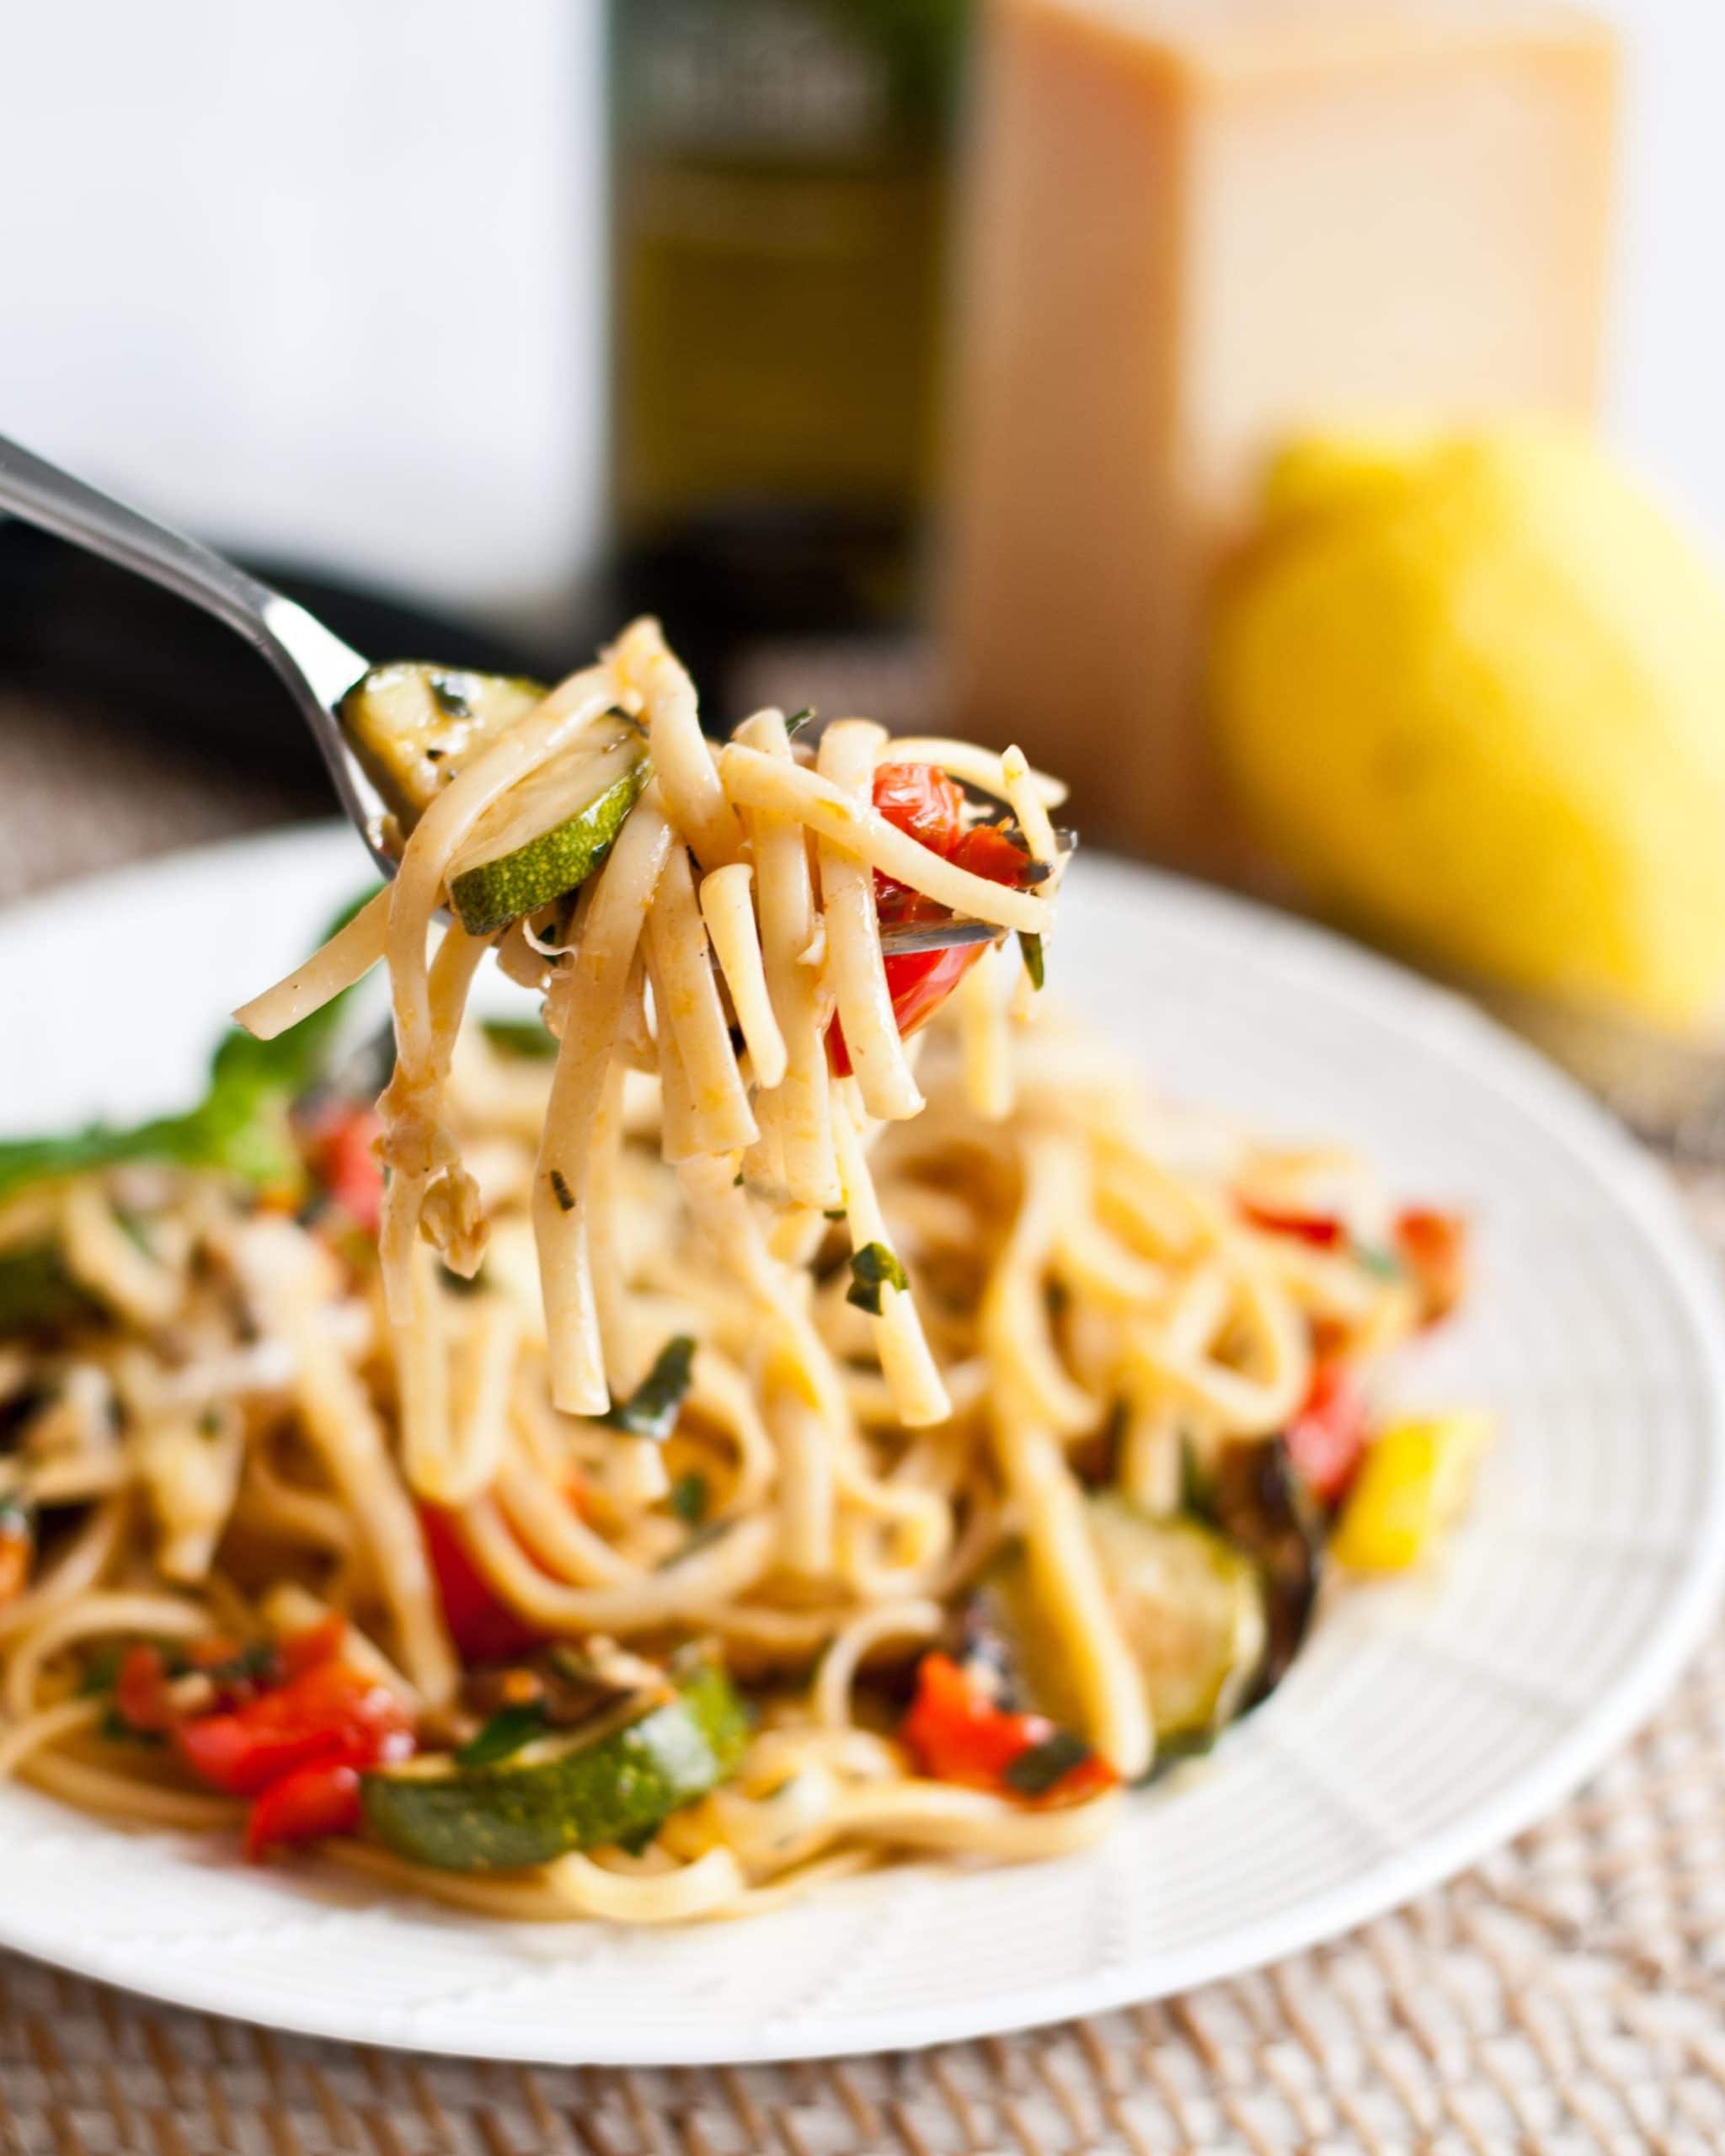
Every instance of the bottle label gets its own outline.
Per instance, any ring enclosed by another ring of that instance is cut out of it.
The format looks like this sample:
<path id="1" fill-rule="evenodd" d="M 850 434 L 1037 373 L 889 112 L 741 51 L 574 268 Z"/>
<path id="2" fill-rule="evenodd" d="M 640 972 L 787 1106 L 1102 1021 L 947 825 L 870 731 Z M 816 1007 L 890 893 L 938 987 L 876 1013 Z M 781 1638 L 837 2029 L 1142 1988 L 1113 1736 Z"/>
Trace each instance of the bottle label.
<path id="1" fill-rule="evenodd" d="M 884 52 L 836 35 L 824 11 L 779 0 L 750 0 L 718 8 L 697 0 L 629 0 L 627 43 L 627 107 L 638 145 L 665 152 L 701 154 L 777 152 L 807 156 L 852 155 L 873 143 L 891 123 L 891 86 Z"/>
<path id="2" fill-rule="evenodd" d="M 957 0 L 614 0 L 611 17 L 617 113 L 630 153 L 692 157 L 785 157 L 804 162 L 844 163 L 931 144 L 945 129 L 957 66 L 963 11 Z"/>

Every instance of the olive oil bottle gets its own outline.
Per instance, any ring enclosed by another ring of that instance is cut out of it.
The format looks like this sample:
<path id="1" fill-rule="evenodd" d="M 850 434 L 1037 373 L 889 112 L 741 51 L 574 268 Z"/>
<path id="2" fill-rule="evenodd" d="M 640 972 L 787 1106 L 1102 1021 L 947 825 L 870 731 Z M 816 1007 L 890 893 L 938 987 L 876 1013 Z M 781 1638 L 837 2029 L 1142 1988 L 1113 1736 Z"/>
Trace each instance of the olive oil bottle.
<path id="1" fill-rule="evenodd" d="M 815 633 L 889 624 L 907 616 L 932 465 L 948 168 L 966 0 L 611 0 L 612 501 L 624 600 L 659 611 L 674 638 L 718 663 L 734 640 L 776 632 Z"/>

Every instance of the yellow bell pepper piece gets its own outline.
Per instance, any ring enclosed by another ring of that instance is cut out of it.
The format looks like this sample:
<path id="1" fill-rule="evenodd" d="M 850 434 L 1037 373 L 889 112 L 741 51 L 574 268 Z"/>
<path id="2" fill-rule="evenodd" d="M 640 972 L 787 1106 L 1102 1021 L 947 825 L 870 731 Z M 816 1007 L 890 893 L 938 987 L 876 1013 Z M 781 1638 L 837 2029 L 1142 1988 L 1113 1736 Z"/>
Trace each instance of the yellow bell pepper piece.
<path id="1" fill-rule="evenodd" d="M 1459 1518 L 1471 1492 L 1477 1462 L 1493 1435 L 1490 1419 L 1479 1412 L 1459 1412 L 1391 1424 L 1368 1449 L 1330 1546 L 1336 1561 L 1350 1569 L 1370 1572 L 1402 1572 L 1423 1560 Z"/>

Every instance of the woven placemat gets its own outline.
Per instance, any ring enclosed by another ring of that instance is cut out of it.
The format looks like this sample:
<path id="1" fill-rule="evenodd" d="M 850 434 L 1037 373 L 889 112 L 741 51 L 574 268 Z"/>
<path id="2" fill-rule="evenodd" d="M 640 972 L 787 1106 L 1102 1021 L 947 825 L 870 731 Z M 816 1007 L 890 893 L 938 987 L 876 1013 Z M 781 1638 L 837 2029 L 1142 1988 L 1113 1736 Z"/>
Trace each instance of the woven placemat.
<path id="1" fill-rule="evenodd" d="M 1456 2156 L 1539 2151 L 1539 2156 L 1712 2156 L 1725 2145 L 1725 1636 L 1719 1636 L 1642 1735 L 1556 1817 L 1446 1888 L 1321 1950 L 1173 1999 L 1028 2035 L 836 2063 L 673 2071 L 519 2069 L 305 2041 L 175 2011 L 0 1955 L 0 2151 L 6 2156 L 990 2156 L 1285 2155 Z M 88 727 L 34 707 L 0 704 L 0 898 L 196 838 L 278 820 L 287 803 L 190 758 L 172 765 L 115 737 L 112 755 L 93 756 Z M 1715 1246 L 1725 1251 L 1725 1177 L 1690 1178 L 1690 1209 Z"/>

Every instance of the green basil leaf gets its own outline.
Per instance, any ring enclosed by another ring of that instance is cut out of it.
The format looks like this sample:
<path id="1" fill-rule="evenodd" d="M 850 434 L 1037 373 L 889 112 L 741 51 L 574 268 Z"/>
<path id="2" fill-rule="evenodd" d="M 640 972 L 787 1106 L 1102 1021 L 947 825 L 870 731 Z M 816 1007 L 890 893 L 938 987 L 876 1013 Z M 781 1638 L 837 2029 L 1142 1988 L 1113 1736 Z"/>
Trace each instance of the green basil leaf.
<path id="1" fill-rule="evenodd" d="M 880 1316 L 883 1308 L 882 1287 L 889 1285 L 901 1292 L 908 1292 L 910 1283 L 904 1267 L 889 1247 L 875 1241 L 853 1254 L 851 1262 L 852 1281 L 846 1301 L 873 1315 Z"/>
<path id="2" fill-rule="evenodd" d="M 649 1372 L 627 1401 L 614 1403 L 600 1419 L 611 1428 L 661 1443 L 671 1433 L 692 1380 L 696 1343 L 692 1336 L 675 1336 L 660 1352 Z"/>
<path id="3" fill-rule="evenodd" d="M 297 1180 L 302 1165 L 287 1121 L 288 1107 L 322 1076 L 331 1044 L 350 992 L 346 990 L 271 1041 L 263 1043 L 237 1027 L 226 1034 L 214 1054 L 206 1097 L 192 1110 L 126 1128 L 98 1123 L 68 1134 L 0 1142 L 0 1198 L 35 1182 L 90 1172 L 131 1161 L 154 1160 L 222 1171 L 264 1185 Z M 341 911 L 324 931 L 325 937 L 343 927 L 375 894 L 369 890 Z"/>
<path id="4" fill-rule="evenodd" d="M 1017 1794 L 1034 1797 L 1045 1795 L 1070 1772 L 1087 1763 L 1092 1756 L 1092 1748 L 1084 1739 L 1068 1731 L 1058 1730 L 1045 1739 L 1028 1748 L 1002 1769 L 1002 1780 Z"/>
<path id="5" fill-rule="evenodd" d="M 476 1736 L 453 1753 L 457 1764 L 463 1769 L 493 1765 L 513 1755 L 547 1730 L 548 1723 L 544 1705 L 537 1701 L 505 1707 L 490 1717 Z"/>
<path id="6" fill-rule="evenodd" d="M 709 1502 L 709 1490 L 707 1477 L 697 1470 L 692 1470 L 679 1476 L 671 1486 L 668 1499 L 669 1508 L 676 1518 L 692 1527 L 698 1527 L 705 1520 Z"/>
<path id="7" fill-rule="evenodd" d="M 489 1043 L 504 1055 L 530 1060 L 548 1060 L 555 1059 L 559 1044 L 543 1024 L 533 1020 L 492 1019 L 482 1020 L 481 1029 Z"/>

